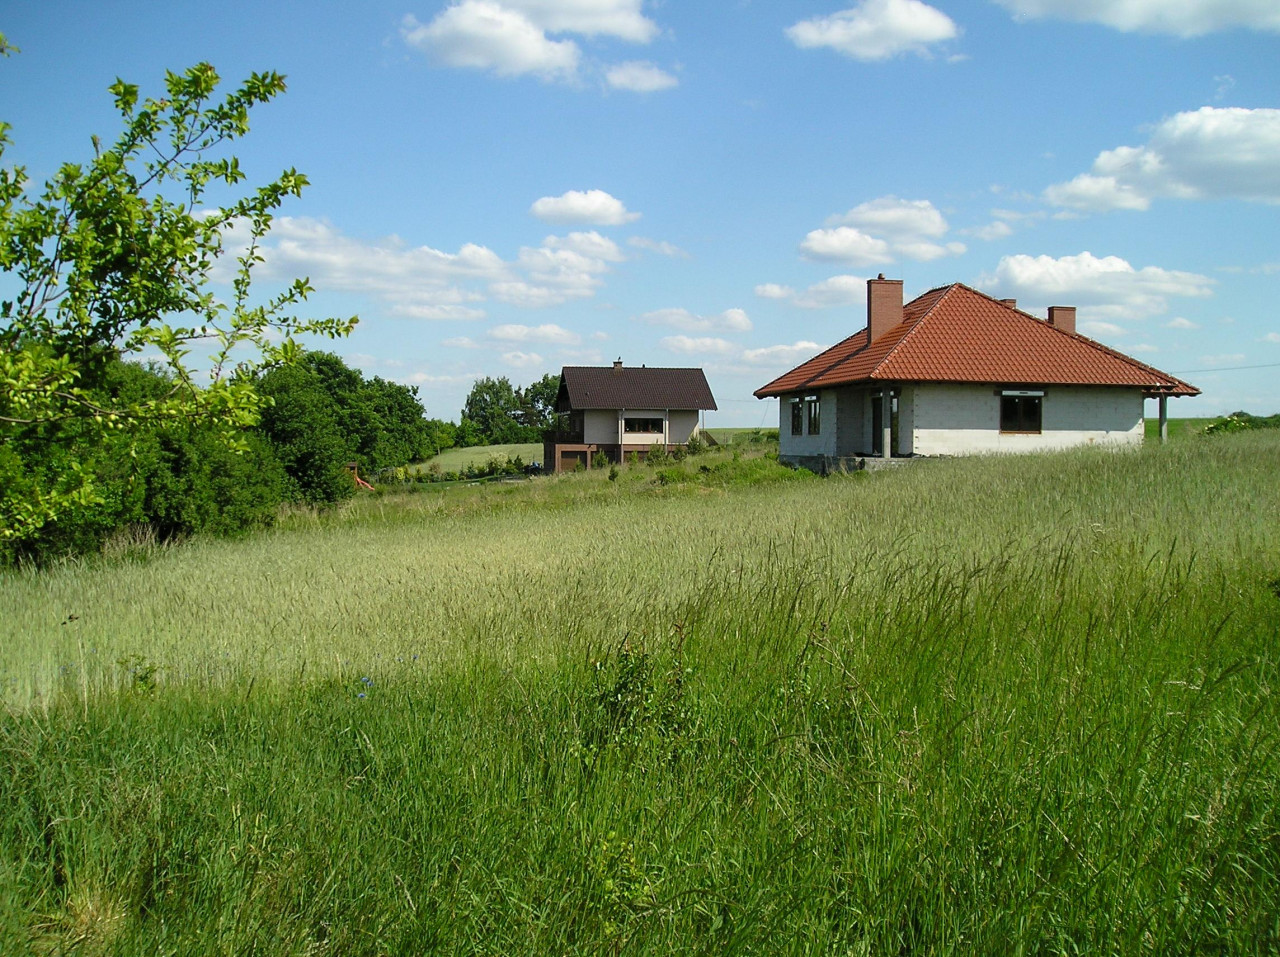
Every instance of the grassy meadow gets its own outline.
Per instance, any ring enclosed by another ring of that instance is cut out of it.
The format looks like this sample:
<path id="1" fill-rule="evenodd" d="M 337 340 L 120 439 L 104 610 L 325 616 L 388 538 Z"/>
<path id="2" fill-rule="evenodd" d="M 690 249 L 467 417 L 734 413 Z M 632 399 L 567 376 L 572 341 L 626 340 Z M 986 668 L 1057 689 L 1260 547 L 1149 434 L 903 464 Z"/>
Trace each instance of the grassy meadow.
<path id="1" fill-rule="evenodd" d="M 887 470 L 819 479 L 748 452 L 718 451 L 665 466 L 539 478 L 524 483 L 367 495 L 335 513 L 296 512 L 267 534 L 158 549 L 120 547 L 115 558 L 0 574 L 0 954 L 1065 954 L 1266 953 L 1280 949 L 1280 435 L 1244 432 L 1140 449 L 915 462 Z"/>

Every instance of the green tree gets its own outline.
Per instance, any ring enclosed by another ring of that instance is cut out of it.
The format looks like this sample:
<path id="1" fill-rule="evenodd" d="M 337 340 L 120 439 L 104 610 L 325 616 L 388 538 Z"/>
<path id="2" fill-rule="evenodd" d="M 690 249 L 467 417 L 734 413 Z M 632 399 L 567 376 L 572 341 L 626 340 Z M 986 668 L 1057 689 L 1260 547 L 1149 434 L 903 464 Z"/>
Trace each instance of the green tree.
<path id="1" fill-rule="evenodd" d="M 109 147 L 94 136 L 92 158 L 64 165 L 41 186 L 32 185 L 22 167 L 0 168 L 0 270 L 17 295 L 0 303 L 0 484 L 0 553 L 13 555 L 51 523 L 70 522 L 107 504 L 105 472 L 120 466 L 100 451 L 128 455 L 132 443 L 160 426 L 211 423 L 229 448 L 247 448 L 243 430 L 259 421 L 265 402 L 255 388 L 255 371 L 297 360 L 300 334 L 345 335 L 356 319 L 302 319 L 293 314 L 312 290 L 304 278 L 264 301 L 250 297 L 252 275 L 275 208 L 306 185 L 306 177 L 289 168 L 273 181 L 221 205 L 206 202 L 207 192 L 231 193 L 246 177 L 226 147 L 249 131 L 249 110 L 285 91 L 284 77 L 272 72 L 254 75 L 220 100 L 214 96 L 221 81 L 213 67 L 202 63 L 180 74 L 167 73 L 163 96 L 140 100 L 138 87 L 118 80 L 110 87 L 124 129 Z M 116 359 L 145 352 L 157 355 L 170 385 L 161 394 L 112 394 L 105 379 Z M 230 296 L 220 299 L 209 290 L 214 268 L 234 259 Z M 232 227 L 248 239 L 237 253 L 226 248 Z M 7 143 L 7 125 L 0 123 L 0 158 Z"/>
<path id="2" fill-rule="evenodd" d="M 547 429 L 556 428 L 560 425 L 560 418 L 555 409 L 561 378 L 559 374 L 549 373 L 520 391 L 526 424 L 539 435 Z"/>
<path id="3" fill-rule="evenodd" d="M 461 433 L 468 422 L 473 423 L 484 444 L 502 444 L 535 441 L 538 435 L 523 421 L 521 399 L 516 389 L 506 377 L 495 378 L 483 377 L 475 382 L 466 400 L 462 413 Z"/>

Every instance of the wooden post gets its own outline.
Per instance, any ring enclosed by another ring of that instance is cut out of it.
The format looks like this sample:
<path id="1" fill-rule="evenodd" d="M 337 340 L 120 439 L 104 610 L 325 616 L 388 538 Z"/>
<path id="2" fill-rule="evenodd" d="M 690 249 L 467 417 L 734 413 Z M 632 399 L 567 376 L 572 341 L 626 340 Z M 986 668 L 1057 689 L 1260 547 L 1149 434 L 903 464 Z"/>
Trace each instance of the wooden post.
<path id="1" fill-rule="evenodd" d="M 882 457 L 887 460 L 891 458 L 892 428 L 891 401 L 891 390 L 887 385 L 882 388 L 881 400 L 882 426 Z"/>
<path id="2" fill-rule="evenodd" d="M 1158 398 L 1159 425 L 1160 444 L 1167 444 L 1168 440 L 1167 395 L 1162 394 Z"/>

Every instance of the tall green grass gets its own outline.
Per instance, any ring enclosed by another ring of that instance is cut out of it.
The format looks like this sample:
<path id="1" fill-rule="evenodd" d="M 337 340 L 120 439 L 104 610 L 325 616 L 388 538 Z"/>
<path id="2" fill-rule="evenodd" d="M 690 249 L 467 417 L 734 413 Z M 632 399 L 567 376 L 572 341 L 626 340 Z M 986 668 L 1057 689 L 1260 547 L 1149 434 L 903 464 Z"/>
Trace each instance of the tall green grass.
<path id="1" fill-rule="evenodd" d="M 1145 450 L 937 462 L 829 480 L 763 471 L 745 484 L 695 458 L 672 470 L 572 476 L 456 496 L 385 498 L 243 542 L 195 542 L 139 560 L 0 577 L 0 651 L 8 708 L 0 727 L 0 953 L 162 953 L 1260 953 L 1280 947 L 1280 763 L 1276 751 L 1280 600 L 1280 441 L 1250 433 Z"/>

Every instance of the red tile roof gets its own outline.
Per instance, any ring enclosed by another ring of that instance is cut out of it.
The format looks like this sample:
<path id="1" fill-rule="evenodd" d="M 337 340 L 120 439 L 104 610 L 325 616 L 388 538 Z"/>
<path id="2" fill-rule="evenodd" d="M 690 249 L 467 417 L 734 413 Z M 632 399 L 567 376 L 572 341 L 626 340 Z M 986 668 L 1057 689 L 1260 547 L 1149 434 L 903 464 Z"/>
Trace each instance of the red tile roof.
<path id="1" fill-rule="evenodd" d="M 718 410 L 702 369 L 696 368 L 625 367 L 581 367 L 563 366 L 556 406 L 560 412 L 595 409 L 680 410 Z"/>
<path id="2" fill-rule="evenodd" d="M 1127 386 L 1142 388 L 1149 395 L 1191 396 L 1199 394 L 1199 389 L 1084 336 L 1065 331 L 957 282 L 928 292 L 904 306 L 904 320 L 868 346 L 868 332 L 865 328 L 754 392 L 757 399 L 845 384 L 907 381 L 1000 384 Z"/>

